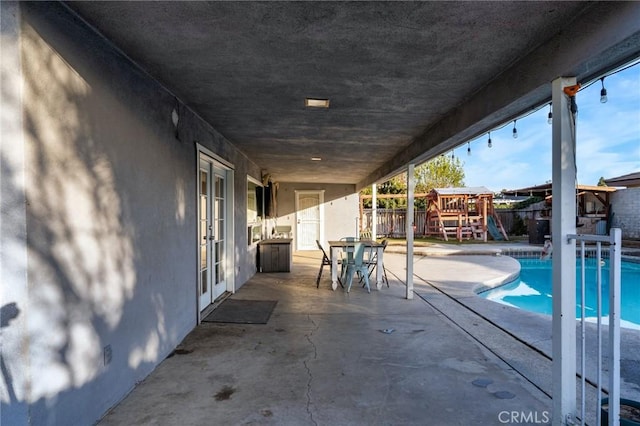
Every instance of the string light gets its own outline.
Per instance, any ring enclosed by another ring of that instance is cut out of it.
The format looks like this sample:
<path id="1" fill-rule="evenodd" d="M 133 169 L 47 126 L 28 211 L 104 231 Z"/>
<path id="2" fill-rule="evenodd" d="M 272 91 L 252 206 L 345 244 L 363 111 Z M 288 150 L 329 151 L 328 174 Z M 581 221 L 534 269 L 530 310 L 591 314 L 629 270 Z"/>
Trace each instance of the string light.
<path id="1" fill-rule="evenodd" d="M 584 85 L 578 85 L 577 91 L 581 91 L 585 89 L 600 80 L 602 85 L 600 102 L 604 103 L 608 102 L 607 91 L 604 85 L 604 79 L 633 67 L 640 65 L 640 59 L 637 59 L 632 62 L 608 73 L 602 77 L 592 80 Z M 523 119 L 535 113 L 544 108 L 544 103 L 523 114 L 513 121 L 512 135 L 514 139 L 518 139 L 517 123 L 517 119 Z M 570 105 L 570 109 L 573 114 L 577 114 L 577 105 L 575 100 L 575 96 L 569 96 L 571 104 Z M 551 125 L 553 121 L 553 106 L 551 102 L 549 104 L 549 110 L 547 118 L 547 122 Z M 508 126 L 508 122 L 503 122 L 500 126 L 490 129 L 494 131 L 500 130 Z M 492 148 L 491 130 L 488 133 L 487 147 Z M 455 158 L 453 151 L 451 152 L 451 159 Z M 468 147 L 468 154 L 470 151 L 470 147 Z"/>
<path id="2" fill-rule="evenodd" d="M 600 94 L 600 102 L 602 103 L 606 103 L 608 99 L 607 96 L 607 91 L 605 87 L 604 86 L 604 78 L 606 77 L 603 77 L 599 80 L 601 80 L 602 88 Z"/>
<path id="3" fill-rule="evenodd" d="M 468 156 L 471 156 L 471 153 L 470 142 L 468 142 L 468 146 L 467 153 Z"/>
<path id="4" fill-rule="evenodd" d="M 451 157 L 452 161 L 453 160 L 455 159 L 454 150 L 452 150 Z"/>

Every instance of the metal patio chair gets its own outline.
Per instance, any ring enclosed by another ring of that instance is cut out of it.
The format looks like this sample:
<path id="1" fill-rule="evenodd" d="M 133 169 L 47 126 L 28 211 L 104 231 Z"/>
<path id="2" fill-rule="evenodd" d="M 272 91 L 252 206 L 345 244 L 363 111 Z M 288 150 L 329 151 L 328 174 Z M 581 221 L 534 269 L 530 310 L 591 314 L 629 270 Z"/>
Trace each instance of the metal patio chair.
<path id="1" fill-rule="evenodd" d="M 323 256 L 319 271 L 316 284 L 318 289 L 323 270 L 324 266 L 327 265 L 331 268 L 331 260 L 327 255 L 319 240 L 315 240 L 318 247 L 321 251 L 323 255 Z M 341 287 L 345 288 L 344 287 L 339 277 L 338 276 L 338 281 Z M 339 264 L 343 262 L 339 258 L 338 262 Z"/>
<path id="2" fill-rule="evenodd" d="M 377 250 L 372 250 L 372 254 L 369 260 L 368 265 L 368 275 L 370 278 L 377 265 Z M 383 273 L 382 278 L 383 282 L 386 282 L 388 288 L 389 284 L 388 278 L 386 273 L 386 269 L 384 266 L 384 261 L 383 259 L 382 268 Z M 383 250 L 382 248 L 383 254 L 386 249 L 388 244 L 388 240 L 384 239 L 381 243 L 383 246 Z"/>
<path id="3" fill-rule="evenodd" d="M 351 262 L 347 262 L 343 267 L 345 274 L 344 276 L 347 283 L 347 291 L 349 294 L 354 275 L 358 274 L 360 276 L 364 279 L 367 290 L 370 294 L 370 288 L 368 272 L 368 262 L 364 261 L 364 256 L 366 245 L 362 243 L 355 243 L 353 261 Z"/>

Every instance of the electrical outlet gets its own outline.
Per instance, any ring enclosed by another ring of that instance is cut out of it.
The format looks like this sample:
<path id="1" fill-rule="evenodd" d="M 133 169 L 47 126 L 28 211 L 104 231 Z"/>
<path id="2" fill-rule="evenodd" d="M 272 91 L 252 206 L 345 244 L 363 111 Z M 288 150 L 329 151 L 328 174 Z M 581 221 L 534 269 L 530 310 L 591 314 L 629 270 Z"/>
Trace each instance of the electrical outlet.
<path id="1" fill-rule="evenodd" d="M 109 365 L 112 359 L 112 349 L 110 343 L 103 348 L 103 354 L 104 366 Z"/>

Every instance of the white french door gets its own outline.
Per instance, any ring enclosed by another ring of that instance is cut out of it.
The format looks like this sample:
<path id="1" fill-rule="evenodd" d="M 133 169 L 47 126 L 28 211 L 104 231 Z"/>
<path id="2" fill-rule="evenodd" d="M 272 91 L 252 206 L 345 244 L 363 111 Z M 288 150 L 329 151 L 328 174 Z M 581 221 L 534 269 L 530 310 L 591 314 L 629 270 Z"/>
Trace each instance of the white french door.
<path id="1" fill-rule="evenodd" d="M 296 244 L 297 250 L 317 250 L 316 240 L 323 241 L 323 203 L 324 191 L 296 191 L 296 215 L 297 219 L 296 234 Z"/>
<path id="2" fill-rule="evenodd" d="M 198 241 L 199 265 L 198 290 L 199 294 L 199 309 L 202 311 L 227 290 L 227 268 L 228 220 L 227 170 L 219 165 L 212 159 L 201 153 L 199 161 L 199 193 L 198 210 L 199 214 Z"/>

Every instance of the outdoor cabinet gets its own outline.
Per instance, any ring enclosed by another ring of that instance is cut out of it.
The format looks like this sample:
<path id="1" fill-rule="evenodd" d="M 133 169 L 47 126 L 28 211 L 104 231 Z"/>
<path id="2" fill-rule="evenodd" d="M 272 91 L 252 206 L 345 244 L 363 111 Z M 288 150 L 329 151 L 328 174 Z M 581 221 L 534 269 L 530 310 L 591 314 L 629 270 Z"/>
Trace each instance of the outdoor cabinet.
<path id="1" fill-rule="evenodd" d="M 550 218 L 540 218 L 538 219 L 529 219 L 528 226 L 529 244 L 544 244 L 545 241 L 550 233 Z"/>
<path id="2" fill-rule="evenodd" d="M 273 239 L 263 240 L 258 243 L 259 249 L 259 263 L 261 272 L 290 272 L 292 268 L 292 256 L 291 245 L 292 239 L 286 239 Z"/>

